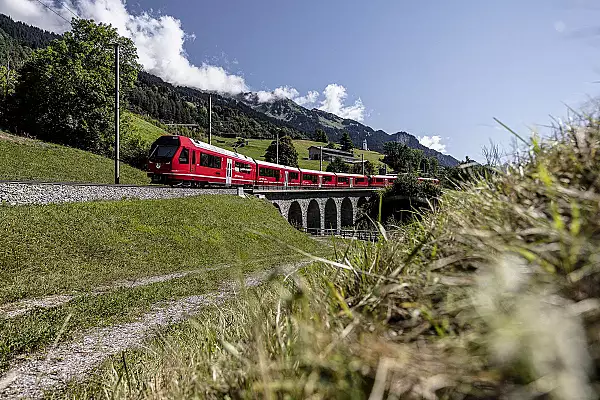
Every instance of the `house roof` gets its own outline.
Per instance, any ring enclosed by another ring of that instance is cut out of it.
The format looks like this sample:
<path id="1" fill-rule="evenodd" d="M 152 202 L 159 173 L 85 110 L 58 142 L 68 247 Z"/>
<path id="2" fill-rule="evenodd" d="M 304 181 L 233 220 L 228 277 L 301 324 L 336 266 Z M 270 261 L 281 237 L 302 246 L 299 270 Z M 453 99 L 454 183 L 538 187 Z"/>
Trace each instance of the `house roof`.
<path id="1" fill-rule="evenodd" d="M 354 157 L 353 153 L 341 150 L 336 149 L 332 149 L 324 147 L 322 149 L 324 154 L 328 153 L 330 154 L 334 154 L 349 157 Z M 313 149 L 320 150 L 320 148 L 316 146 L 310 146 L 308 150 Z"/>

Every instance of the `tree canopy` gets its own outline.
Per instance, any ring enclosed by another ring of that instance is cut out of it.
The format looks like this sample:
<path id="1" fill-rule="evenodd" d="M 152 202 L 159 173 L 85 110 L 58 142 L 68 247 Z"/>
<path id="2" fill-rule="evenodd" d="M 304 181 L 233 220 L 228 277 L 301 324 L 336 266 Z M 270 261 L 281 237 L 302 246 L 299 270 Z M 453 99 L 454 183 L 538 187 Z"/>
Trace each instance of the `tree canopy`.
<path id="1" fill-rule="evenodd" d="M 410 147 L 403 143 L 393 142 L 388 142 L 384 144 L 384 158 L 382 161 L 389 166 L 396 172 L 412 172 L 427 173 L 430 175 L 434 176 L 438 173 L 439 167 L 439 160 L 434 157 L 425 157 L 423 150 L 410 148 Z"/>
<path id="2" fill-rule="evenodd" d="M 101 153 L 110 153 L 112 148 L 114 103 L 114 44 L 120 43 L 120 84 L 121 92 L 124 98 L 133 87 L 141 67 L 138 63 L 136 48 L 130 39 L 119 36 L 115 28 L 104 24 L 98 24 L 91 20 L 72 19 L 72 31 L 65 33 L 62 38 L 52 41 L 48 47 L 37 50 L 26 60 L 20 71 L 20 77 L 13 96 L 8 100 L 8 112 L 9 126 L 16 131 L 28 133 L 41 139 L 64 144 Z"/>
<path id="3" fill-rule="evenodd" d="M 329 172 L 345 173 L 349 172 L 349 165 L 344 162 L 340 157 L 335 157 L 333 161 L 327 166 L 326 171 Z"/>
<path id="4" fill-rule="evenodd" d="M 284 136 L 279 139 L 279 159 L 278 163 L 282 165 L 290 166 L 294 167 L 298 167 L 298 154 L 295 148 L 291 137 L 287 136 Z M 277 161 L 277 143 L 274 139 L 268 147 L 264 156 L 266 161 L 276 163 Z"/>
<path id="5" fill-rule="evenodd" d="M 328 143 L 328 137 L 324 130 L 320 128 L 317 128 L 315 132 L 314 140 L 318 142 Z"/>
<path id="6" fill-rule="evenodd" d="M 352 141 L 348 132 L 346 131 L 345 130 L 340 141 L 340 144 L 341 150 L 346 151 L 350 151 L 354 149 L 354 145 Z"/>

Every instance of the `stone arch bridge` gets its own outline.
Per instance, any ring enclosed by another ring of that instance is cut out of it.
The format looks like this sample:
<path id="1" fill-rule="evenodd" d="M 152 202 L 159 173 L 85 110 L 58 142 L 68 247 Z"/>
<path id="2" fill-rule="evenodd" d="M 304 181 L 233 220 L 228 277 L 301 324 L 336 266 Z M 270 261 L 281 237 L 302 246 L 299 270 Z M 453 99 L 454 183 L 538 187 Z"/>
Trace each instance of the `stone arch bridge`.
<path id="1" fill-rule="evenodd" d="M 360 216 L 360 208 L 375 192 L 371 189 L 342 189 L 334 190 L 329 189 L 325 190 L 290 190 L 286 191 L 280 190 L 273 190 L 255 191 L 254 194 L 262 196 L 273 204 L 280 212 L 293 226 L 310 230 L 323 229 L 330 229 L 339 230 L 353 227 Z"/>

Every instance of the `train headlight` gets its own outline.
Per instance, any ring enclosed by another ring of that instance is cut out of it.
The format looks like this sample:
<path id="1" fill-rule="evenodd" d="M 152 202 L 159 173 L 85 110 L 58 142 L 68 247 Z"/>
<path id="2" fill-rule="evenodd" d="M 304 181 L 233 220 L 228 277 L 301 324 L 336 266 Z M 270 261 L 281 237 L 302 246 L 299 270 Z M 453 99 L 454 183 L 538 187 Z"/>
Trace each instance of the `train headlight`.
<path id="1" fill-rule="evenodd" d="M 161 168 L 161 164 L 160 163 L 156 163 L 155 165 L 157 169 L 160 169 Z"/>

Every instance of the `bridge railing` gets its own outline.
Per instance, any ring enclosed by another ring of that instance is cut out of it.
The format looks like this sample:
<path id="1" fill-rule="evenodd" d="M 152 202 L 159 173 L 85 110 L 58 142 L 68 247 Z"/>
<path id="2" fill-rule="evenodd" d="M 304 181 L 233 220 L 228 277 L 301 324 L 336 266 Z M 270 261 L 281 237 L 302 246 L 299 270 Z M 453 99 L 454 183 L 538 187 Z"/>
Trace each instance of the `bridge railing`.
<path id="1" fill-rule="evenodd" d="M 321 187 L 315 186 L 259 186 L 254 186 L 251 191 L 255 192 L 266 191 L 324 191 L 352 190 L 357 191 L 375 191 L 382 188 L 376 187 L 346 187 L 324 186 Z"/>
<path id="2" fill-rule="evenodd" d="M 316 236 L 338 236 L 344 238 L 352 238 L 360 240 L 367 241 L 375 242 L 379 240 L 379 235 L 380 235 L 378 231 L 365 230 L 343 229 L 332 229 L 310 228 L 298 228 L 302 231 L 310 234 Z"/>

